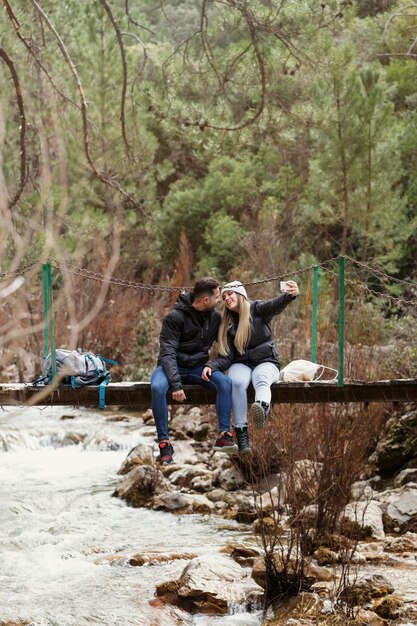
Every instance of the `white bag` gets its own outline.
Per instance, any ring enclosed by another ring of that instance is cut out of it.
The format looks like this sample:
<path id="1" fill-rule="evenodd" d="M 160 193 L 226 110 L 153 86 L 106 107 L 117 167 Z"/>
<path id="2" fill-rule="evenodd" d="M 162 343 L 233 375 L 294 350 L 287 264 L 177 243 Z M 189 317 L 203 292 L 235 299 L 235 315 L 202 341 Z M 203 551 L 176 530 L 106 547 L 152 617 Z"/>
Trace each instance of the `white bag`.
<path id="1" fill-rule="evenodd" d="M 335 369 L 305 360 L 299 359 L 300 360 L 295 360 L 286 365 L 280 372 L 279 377 L 279 382 L 335 382 L 339 373 Z M 333 377 L 330 379 L 321 380 L 325 370 L 333 373 Z"/>

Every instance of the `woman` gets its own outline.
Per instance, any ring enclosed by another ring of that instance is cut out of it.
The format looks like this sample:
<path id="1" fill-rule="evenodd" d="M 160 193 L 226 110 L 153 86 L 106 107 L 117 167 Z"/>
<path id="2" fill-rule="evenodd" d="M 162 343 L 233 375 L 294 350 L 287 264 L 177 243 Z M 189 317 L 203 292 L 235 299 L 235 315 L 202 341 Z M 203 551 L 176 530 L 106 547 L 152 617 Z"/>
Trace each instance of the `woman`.
<path id="1" fill-rule="evenodd" d="M 232 380 L 232 402 L 234 417 L 234 425 L 237 438 L 239 453 L 244 454 L 250 452 L 247 422 L 247 389 L 251 381 L 255 391 L 255 401 L 252 405 L 251 410 L 255 428 L 262 428 L 270 408 L 271 398 L 271 385 L 278 381 L 280 364 L 272 336 L 270 324 L 273 317 L 283 311 L 299 294 L 297 283 L 289 279 L 285 284 L 285 291 L 279 296 L 269 300 L 250 301 L 242 283 L 235 281 L 223 286 L 221 293 L 224 306 L 218 335 L 219 356 L 206 364 L 202 374 L 202 379 L 208 381 L 212 372 L 228 370 L 227 374 Z"/>

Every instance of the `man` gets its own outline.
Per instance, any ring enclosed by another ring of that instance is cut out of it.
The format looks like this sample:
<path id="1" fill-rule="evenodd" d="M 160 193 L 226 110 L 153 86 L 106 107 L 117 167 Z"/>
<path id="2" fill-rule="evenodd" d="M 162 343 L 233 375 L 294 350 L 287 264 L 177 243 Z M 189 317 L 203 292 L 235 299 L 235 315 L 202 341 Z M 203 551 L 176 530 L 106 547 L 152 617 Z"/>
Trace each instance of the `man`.
<path id="1" fill-rule="evenodd" d="M 214 278 L 208 277 L 196 282 L 192 291 L 180 296 L 172 309 L 164 318 L 160 335 L 160 349 L 157 366 L 151 377 L 152 408 L 158 436 L 160 453 L 160 463 L 166 464 L 172 463 L 174 451 L 169 439 L 168 426 L 168 411 L 166 394 L 170 389 L 174 400 L 181 402 L 187 400 L 182 384 L 198 384 L 216 391 L 216 407 L 219 434 L 214 446 L 214 450 L 221 450 L 229 453 L 237 451 L 237 446 L 233 441 L 230 426 L 232 384 L 230 379 L 219 371 L 213 372 L 209 380 L 203 381 L 201 377 L 204 366 L 208 359 L 208 352 L 217 337 L 221 314 L 214 310 L 221 298 L 219 284 Z"/>

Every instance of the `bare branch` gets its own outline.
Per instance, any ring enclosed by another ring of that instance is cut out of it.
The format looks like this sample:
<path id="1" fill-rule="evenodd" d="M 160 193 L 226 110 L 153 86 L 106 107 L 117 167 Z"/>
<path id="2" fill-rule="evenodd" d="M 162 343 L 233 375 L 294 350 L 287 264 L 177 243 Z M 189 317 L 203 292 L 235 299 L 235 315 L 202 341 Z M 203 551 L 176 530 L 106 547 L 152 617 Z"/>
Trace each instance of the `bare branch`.
<path id="1" fill-rule="evenodd" d="M 26 120 L 23 99 L 18 76 L 13 62 L 3 48 L 0 48 L 0 56 L 6 64 L 9 70 L 13 80 L 17 103 L 19 111 L 20 125 L 20 177 L 20 181 L 19 186 L 14 196 L 9 203 L 9 208 L 12 208 L 16 204 L 20 197 L 26 184 L 27 178 L 26 149 Z"/>
<path id="2" fill-rule="evenodd" d="M 35 62 L 46 76 L 56 92 L 66 101 L 70 103 L 78 109 L 80 109 L 79 104 L 67 96 L 57 87 L 52 77 L 39 59 L 36 50 L 39 47 L 34 43 L 33 39 L 29 40 L 20 34 L 20 25 L 10 6 L 8 0 L 2 0 L 7 13 L 18 38 L 24 45 Z"/>
<path id="3" fill-rule="evenodd" d="M 151 34 L 155 36 L 156 36 L 156 33 L 148 28 L 144 26 L 132 18 L 129 8 L 129 0 L 125 0 L 125 11 L 128 18 L 129 22 L 145 30 Z"/>
<path id="4" fill-rule="evenodd" d="M 75 82 L 80 98 L 83 129 L 83 141 L 85 154 L 91 170 L 98 179 L 110 187 L 116 190 L 146 217 L 149 217 L 145 211 L 142 203 L 135 200 L 131 194 L 125 191 L 118 181 L 112 176 L 106 175 L 98 170 L 94 162 L 90 151 L 88 122 L 87 111 L 87 105 L 82 84 L 74 63 L 71 58 L 61 37 L 49 18 L 36 0 L 30 0 L 45 21 L 48 27 L 56 39 L 60 50 L 69 68 Z"/>
<path id="5" fill-rule="evenodd" d="M 121 33 L 119 26 L 106 0 L 98 0 L 106 12 L 115 32 L 120 51 L 120 56 L 122 64 L 122 88 L 120 108 L 120 115 L 122 135 L 123 140 L 128 156 L 133 157 L 131 147 L 127 139 L 125 113 L 125 106 L 127 87 L 127 70 L 126 55 Z"/>

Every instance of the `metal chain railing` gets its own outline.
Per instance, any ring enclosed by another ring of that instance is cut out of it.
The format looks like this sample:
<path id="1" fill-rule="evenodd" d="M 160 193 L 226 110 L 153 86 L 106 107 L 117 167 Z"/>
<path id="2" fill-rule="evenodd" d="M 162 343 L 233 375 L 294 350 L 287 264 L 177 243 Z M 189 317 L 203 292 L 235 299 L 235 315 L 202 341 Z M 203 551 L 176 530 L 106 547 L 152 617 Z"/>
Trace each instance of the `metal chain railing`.
<path id="1" fill-rule="evenodd" d="M 366 264 L 357 260 L 346 255 L 342 256 L 351 263 L 360 267 L 375 275 L 389 280 L 395 282 L 406 285 L 412 287 L 417 288 L 417 283 L 415 283 L 401 279 L 396 278 L 387 274 L 384 272 L 375 268 L 373 268 Z"/>
<path id="2" fill-rule="evenodd" d="M 185 287 L 177 287 L 161 286 L 152 284 L 130 281 L 109 276 L 96 272 L 91 271 L 83 268 L 79 268 L 69 263 L 63 262 L 51 257 L 46 257 L 53 267 L 62 271 L 66 271 L 75 275 L 78 275 L 88 279 L 100 282 L 106 282 L 113 285 L 141 290 L 168 292 L 180 292 L 184 291 Z"/>
<path id="3" fill-rule="evenodd" d="M 349 279 L 345 278 L 344 282 L 352 287 L 377 297 L 384 298 L 393 302 L 400 303 L 406 305 L 417 305 L 417 300 L 407 300 L 388 294 L 376 291 L 367 287 L 367 286 L 362 283 Z M 338 279 L 338 274 L 335 272 L 324 267 L 322 269 L 329 274 L 334 278 Z M 347 257 L 340 257 L 343 258 Z"/>
<path id="4" fill-rule="evenodd" d="M 325 266 L 329 264 L 338 260 L 339 256 L 336 256 L 320 263 L 316 263 L 306 267 L 291 272 L 289 271 L 283 273 L 277 276 L 267 278 L 256 281 L 246 282 L 243 284 L 246 286 L 252 286 L 256 285 L 263 284 L 270 282 L 282 280 L 285 278 L 290 278 L 312 270 L 316 267 L 320 267 L 325 269 Z"/>
<path id="5" fill-rule="evenodd" d="M 43 263 L 48 262 L 57 269 L 91 280 L 108 283 L 112 285 L 129 289 L 143 290 L 151 292 L 159 292 L 180 293 L 192 287 L 183 287 L 163 286 L 154 284 L 131 281 L 91 271 L 57 259 L 49 256 L 7 272 L 0 272 L 0 280 L 15 278 L 24 274 Z M 293 271 L 285 271 L 278 275 L 244 283 L 246 287 L 265 284 L 272 282 L 295 277 L 318 268 L 337 278 L 337 273 L 329 269 L 329 265 L 342 258 L 351 263 L 379 277 L 389 281 L 405 285 L 417 289 L 417 283 L 397 278 L 346 255 L 338 255 L 322 262 L 313 264 Z M 350 279 L 345 279 L 346 283 L 359 290 L 375 297 L 384 298 L 390 301 L 409 306 L 417 304 L 417 300 L 409 300 L 371 289 L 364 284 Z"/>
<path id="6" fill-rule="evenodd" d="M 20 267 L 15 270 L 12 270 L 8 272 L 0 272 L 0 279 L 15 278 L 24 274 L 28 272 L 33 268 L 39 266 L 42 262 L 40 259 L 29 264 Z"/>

